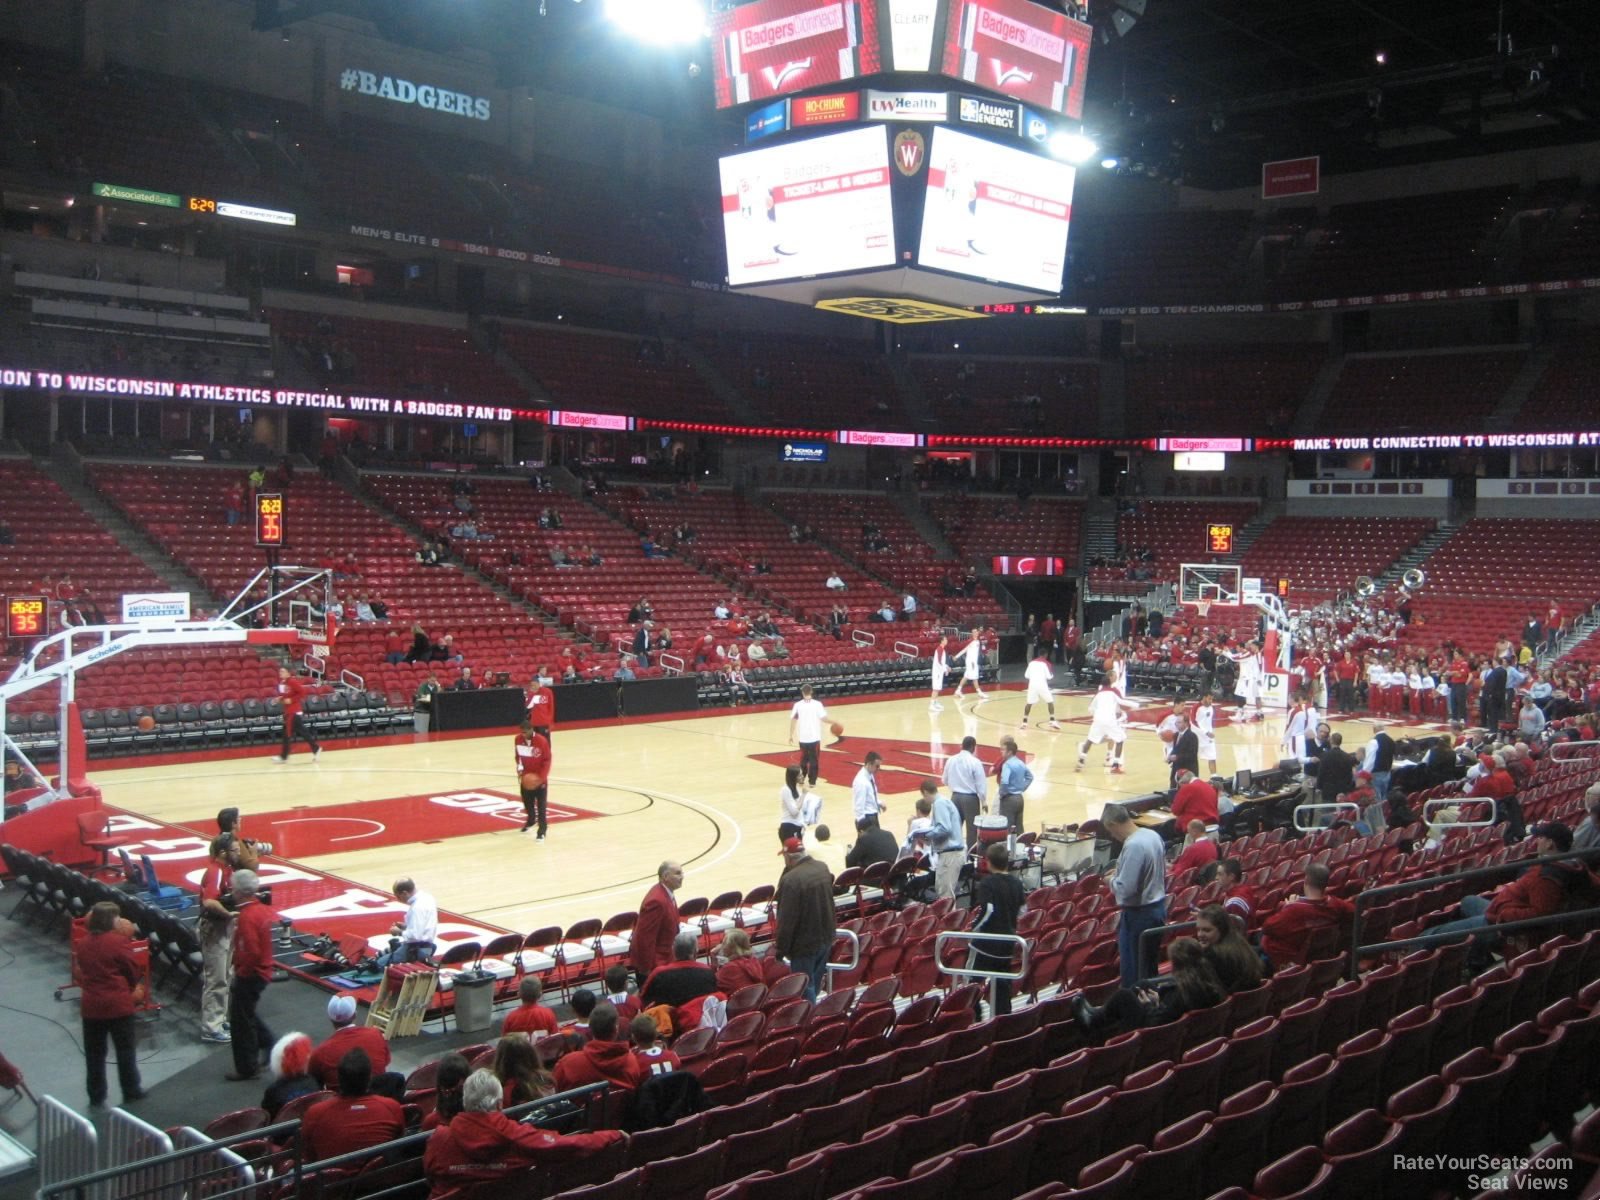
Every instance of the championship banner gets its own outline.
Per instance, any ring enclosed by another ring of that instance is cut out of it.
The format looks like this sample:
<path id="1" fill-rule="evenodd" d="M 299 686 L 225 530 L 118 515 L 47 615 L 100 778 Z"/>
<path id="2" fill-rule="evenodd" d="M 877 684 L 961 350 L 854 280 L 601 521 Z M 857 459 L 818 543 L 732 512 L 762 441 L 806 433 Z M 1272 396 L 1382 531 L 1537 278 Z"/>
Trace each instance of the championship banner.
<path id="1" fill-rule="evenodd" d="M 715 103 L 718 108 L 764 100 L 881 71 L 876 5 L 858 0 L 761 0 L 712 16 Z"/>
<path id="2" fill-rule="evenodd" d="M 1317 194 L 1320 189 L 1320 155 L 1264 163 L 1262 169 L 1261 199 L 1270 199 Z"/>

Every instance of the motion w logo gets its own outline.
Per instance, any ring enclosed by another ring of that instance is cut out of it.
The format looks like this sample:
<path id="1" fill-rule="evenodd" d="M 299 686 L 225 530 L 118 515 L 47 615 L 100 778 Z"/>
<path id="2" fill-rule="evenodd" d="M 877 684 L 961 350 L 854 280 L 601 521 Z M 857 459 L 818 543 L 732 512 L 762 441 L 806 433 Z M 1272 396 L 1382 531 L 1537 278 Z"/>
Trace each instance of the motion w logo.
<path id="1" fill-rule="evenodd" d="M 894 143 L 893 152 L 896 166 L 903 175 L 910 176 L 915 175 L 921 168 L 925 160 L 925 141 L 921 134 L 911 130 L 904 130 L 897 135 Z"/>

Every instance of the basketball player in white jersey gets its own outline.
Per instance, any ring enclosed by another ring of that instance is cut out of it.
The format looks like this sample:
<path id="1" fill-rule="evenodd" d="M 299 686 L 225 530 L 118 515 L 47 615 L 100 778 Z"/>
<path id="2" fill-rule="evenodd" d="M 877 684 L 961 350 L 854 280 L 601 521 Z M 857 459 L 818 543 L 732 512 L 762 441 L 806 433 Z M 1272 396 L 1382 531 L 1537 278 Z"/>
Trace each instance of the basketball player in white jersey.
<path id="1" fill-rule="evenodd" d="M 1265 684 L 1265 664 L 1259 642 L 1251 641 L 1247 645 L 1243 654 L 1234 656 L 1239 665 L 1239 674 L 1235 692 L 1244 703 L 1240 707 L 1252 707 L 1254 711 L 1245 713 L 1245 719 L 1256 720 L 1262 719 L 1262 694 Z"/>
<path id="2" fill-rule="evenodd" d="M 1191 727 L 1196 731 L 1198 742 L 1198 759 L 1208 763 L 1209 775 L 1217 774 L 1217 755 L 1214 724 L 1215 714 L 1211 696 L 1205 695 L 1195 706 L 1190 717 Z"/>
<path id="3" fill-rule="evenodd" d="M 1080 745 L 1076 771 L 1082 771 L 1090 746 L 1109 742 L 1107 762 L 1113 773 L 1123 773 L 1123 754 L 1126 735 L 1125 711 L 1138 706 L 1117 693 L 1108 680 L 1103 680 L 1100 689 L 1090 702 L 1091 727 L 1088 736 Z"/>
<path id="4" fill-rule="evenodd" d="M 981 700 L 986 699 L 986 693 L 982 690 L 980 680 L 980 671 L 982 656 L 982 648 L 979 629 L 972 629 L 970 642 L 958 653 L 963 661 L 963 674 L 954 691 L 953 698 L 959 700 L 968 681 L 972 681 L 977 697 Z"/>
<path id="5" fill-rule="evenodd" d="M 1108 655 L 1105 665 L 1106 674 L 1111 688 L 1120 696 L 1126 698 L 1127 667 L 1120 645 L 1114 645 Z"/>
<path id="6" fill-rule="evenodd" d="M 1056 719 L 1053 699 L 1051 666 L 1048 657 L 1049 649 L 1041 644 L 1035 657 L 1025 669 L 1025 679 L 1028 685 L 1023 713 L 1019 728 L 1027 726 L 1032 706 L 1036 703 L 1046 703 L 1049 715 L 1047 728 L 1053 731 L 1059 731 L 1061 727 Z"/>
<path id="7" fill-rule="evenodd" d="M 942 711 L 943 707 L 939 700 L 949 667 L 947 647 L 949 638 L 941 636 L 933 653 L 931 667 L 931 682 L 930 711 Z"/>
<path id="8" fill-rule="evenodd" d="M 1300 698 L 1290 710 L 1286 718 L 1281 745 L 1286 756 L 1304 760 L 1307 742 L 1314 732 L 1320 719 L 1317 709 L 1303 693 Z"/>

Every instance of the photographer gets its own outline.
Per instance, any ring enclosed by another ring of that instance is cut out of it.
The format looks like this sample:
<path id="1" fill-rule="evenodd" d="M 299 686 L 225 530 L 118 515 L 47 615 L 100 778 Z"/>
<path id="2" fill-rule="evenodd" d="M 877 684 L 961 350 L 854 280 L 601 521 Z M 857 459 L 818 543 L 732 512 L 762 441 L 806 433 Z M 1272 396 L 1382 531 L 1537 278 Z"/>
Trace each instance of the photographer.
<path id="1" fill-rule="evenodd" d="M 212 840 L 209 847 L 209 861 L 200 883 L 200 915 L 196 930 L 202 954 L 201 1041 L 226 1045 L 231 1041 L 227 1019 L 229 986 L 232 973 L 232 948 L 234 912 L 230 911 L 225 896 L 230 902 L 234 866 L 231 855 L 236 843 L 232 834 L 223 834 Z"/>

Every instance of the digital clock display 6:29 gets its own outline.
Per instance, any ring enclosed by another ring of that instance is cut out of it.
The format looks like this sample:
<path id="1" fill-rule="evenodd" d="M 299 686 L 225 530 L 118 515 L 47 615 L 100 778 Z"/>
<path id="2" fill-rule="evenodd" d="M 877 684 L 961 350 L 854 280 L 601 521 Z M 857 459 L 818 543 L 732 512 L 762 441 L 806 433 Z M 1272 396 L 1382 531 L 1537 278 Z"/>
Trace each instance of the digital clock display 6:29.
<path id="1" fill-rule="evenodd" d="M 216 214 L 217 203 L 214 199 L 194 196 L 189 196 L 188 201 L 188 207 L 191 212 Z"/>

